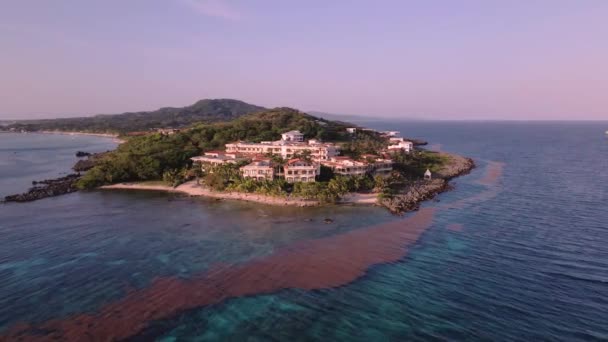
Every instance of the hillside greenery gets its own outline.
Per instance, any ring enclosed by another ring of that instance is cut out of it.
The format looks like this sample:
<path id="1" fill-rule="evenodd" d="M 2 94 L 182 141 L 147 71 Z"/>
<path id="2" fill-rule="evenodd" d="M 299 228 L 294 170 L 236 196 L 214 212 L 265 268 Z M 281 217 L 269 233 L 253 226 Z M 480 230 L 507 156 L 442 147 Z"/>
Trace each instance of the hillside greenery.
<path id="1" fill-rule="evenodd" d="M 342 124 L 317 118 L 290 108 L 277 108 L 244 116 L 229 122 L 198 124 L 191 128 L 171 135 L 165 135 L 154 133 L 130 138 L 115 150 L 105 155 L 98 164 L 85 174 L 79 183 L 80 188 L 91 188 L 106 184 L 128 181 L 171 179 L 171 175 L 180 175 L 181 169 L 189 167 L 191 157 L 199 155 L 204 151 L 215 149 L 223 149 L 226 143 L 241 140 L 256 142 L 267 140 L 277 140 L 284 131 L 299 130 L 308 138 L 316 138 L 328 141 L 344 141 L 350 138 Z"/>
<path id="2" fill-rule="evenodd" d="M 199 101 L 192 105 L 180 108 L 166 107 L 153 111 L 131 112 L 109 115 L 98 115 L 90 117 L 85 117 L 18 121 L 2 128 L 7 130 L 12 129 L 30 131 L 68 131 L 98 133 L 124 134 L 131 132 L 146 131 L 157 128 L 183 128 L 199 122 L 212 122 L 229 121 L 251 113 L 263 111 L 265 108 L 246 103 L 242 101 L 230 99 L 206 99 Z"/>
<path id="3" fill-rule="evenodd" d="M 318 182 L 289 184 L 283 179 L 264 181 L 243 178 L 239 170 L 240 165 L 222 165 L 214 168 L 212 172 L 204 174 L 199 167 L 193 167 L 190 158 L 210 150 L 223 149 L 225 144 L 239 140 L 254 142 L 278 140 L 282 132 L 299 129 L 308 139 L 313 138 L 340 143 L 344 154 L 360 159 L 366 153 L 374 154 L 386 146 L 387 140 L 374 132 L 358 132 L 354 136 L 345 132 L 348 124 L 320 119 L 290 108 L 276 108 L 244 116 L 228 122 L 200 123 L 174 134 L 168 135 L 153 133 L 130 138 L 115 150 L 103 155 L 94 167 L 81 178 L 78 184 L 79 188 L 88 189 L 107 184 L 131 181 L 161 181 L 174 186 L 194 178 L 216 191 L 234 191 L 282 197 L 289 196 L 329 203 L 335 202 L 347 193 L 355 191 L 377 191 L 382 196 L 392 196 L 411 181 L 419 179 L 427 168 L 434 172 L 445 162 L 440 155 L 425 151 L 393 153 L 394 171 L 389 178 L 374 177 L 370 174 L 358 177 L 346 177 L 335 175 L 330 168 L 322 167 Z M 278 168 L 286 162 L 279 156 L 269 156 Z M 302 158 L 306 159 L 308 155 L 302 154 Z"/>

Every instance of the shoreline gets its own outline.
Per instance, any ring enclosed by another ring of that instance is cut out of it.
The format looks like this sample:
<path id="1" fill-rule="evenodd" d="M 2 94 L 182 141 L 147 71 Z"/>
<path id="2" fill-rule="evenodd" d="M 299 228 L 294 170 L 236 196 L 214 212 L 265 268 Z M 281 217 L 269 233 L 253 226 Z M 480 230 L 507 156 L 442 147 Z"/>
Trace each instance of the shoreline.
<path id="1" fill-rule="evenodd" d="M 174 188 L 170 186 L 166 185 L 139 183 L 121 183 L 102 186 L 98 189 L 105 190 L 133 190 L 156 191 L 160 191 L 176 193 L 181 193 L 193 197 L 199 197 L 199 196 L 217 199 L 239 200 L 266 204 L 284 206 L 295 206 L 304 207 L 317 206 L 321 204 L 319 201 L 285 197 L 276 197 L 252 193 L 232 192 L 216 192 L 199 185 L 193 180 L 182 184 Z"/>
<path id="2" fill-rule="evenodd" d="M 349 193 L 342 197 L 336 204 L 355 205 L 374 205 L 383 206 L 393 213 L 402 213 L 417 210 L 420 203 L 450 189 L 449 181 L 454 178 L 469 173 L 475 166 L 472 159 L 439 151 L 440 154 L 449 158 L 450 162 L 437 173 L 437 178 L 430 181 L 420 181 L 402 190 L 402 193 L 390 199 L 379 200 L 377 192 L 365 193 Z M 220 192 L 214 191 L 197 184 L 194 179 L 175 187 L 159 184 L 148 184 L 141 182 L 120 183 L 102 186 L 97 189 L 104 190 L 129 190 L 160 191 L 184 194 L 193 197 L 200 196 L 217 199 L 238 200 L 280 206 L 291 206 L 304 207 L 319 206 L 324 204 L 316 200 L 309 200 L 300 198 L 282 197 L 276 197 L 252 193 L 234 192 Z"/>
<path id="3" fill-rule="evenodd" d="M 148 191 L 159 191 L 173 193 L 179 193 L 194 197 L 206 197 L 216 199 L 238 200 L 272 205 L 306 207 L 319 206 L 323 204 L 316 200 L 309 200 L 300 198 L 280 197 L 276 197 L 254 193 L 232 192 L 219 192 L 208 189 L 196 184 L 196 181 L 189 181 L 174 188 L 167 185 L 139 183 L 135 182 L 113 184 L 99 187 L 100 190 L 125 190 Z M 379 205 L 377 198 L 378 193 L 361 193 L 353 192 L 346 195 L 335 204 Z"/>
<path id="4" fill-rule="evenodd" d="M 52 134 L 62 135 L 79 136 L 93 136 L 98 137 L 111 138 L 119 144 L 125 143 L 125 139 L 120 139 L 118 134 L 106 133 L 91 133 L 87 132 L 67 131 L 44 131 L 38 131 L 26 132 L 29 133 Z M 14 133 L 19 133 L 18 131 Z"/>

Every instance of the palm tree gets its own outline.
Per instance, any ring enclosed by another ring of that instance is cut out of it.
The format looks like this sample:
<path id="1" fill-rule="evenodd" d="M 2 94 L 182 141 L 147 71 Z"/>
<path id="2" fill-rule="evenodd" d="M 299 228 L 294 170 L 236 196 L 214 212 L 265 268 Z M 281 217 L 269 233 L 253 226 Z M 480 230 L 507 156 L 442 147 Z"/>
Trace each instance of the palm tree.
<path id="1" fill-rule="evenodd" d="M 287 161 L 281 157 L 282 156 L 276 154 L 272 154 L 270 157 L 273 165 L 275 174 L 278 175 L 283 175 L 284 173 L 284 165 L 285 165 Z"/>

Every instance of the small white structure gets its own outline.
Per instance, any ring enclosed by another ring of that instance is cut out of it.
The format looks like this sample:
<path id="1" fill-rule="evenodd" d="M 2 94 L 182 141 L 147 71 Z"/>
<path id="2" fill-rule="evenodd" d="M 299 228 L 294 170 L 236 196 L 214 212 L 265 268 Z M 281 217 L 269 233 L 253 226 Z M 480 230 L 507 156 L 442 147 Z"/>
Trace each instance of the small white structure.
<path id="1" fill-rule="evenodd" d="M 180 129 L 168 128 L 159 128 L 155 130 L 162 135 L 172 135 L 180 132 Z"/>
<path id="2" fill-rule="evenodd" d="M 288 161 L 284 167 L 284 171 L 286 181 L 290 183 L 299 182 L 315 182 L 315 178 L 320 174 L 320 164 L 314 163 L 297 158 Z"/>
<path id="3" fill-rule="evenodd" d="M 398 131 L 385 131 L 381 132 L 382 135 L 390 137 L 394 137 L 399 135 L 401 133 Z"/>
<path id="4" fill-rule="evenodd" d="M 424 179 L 426 180 L 430 180 L 432 179 L 432 175 L 430 170 L 428 169 L 427 169 L 424 174 Z"/>
<path id="5" fill-rule="evenodd" d="M 389 151 L 404 150 L 402 151 L 409 152 L 413 150 L 413 143 L 410 141 L 399 141 L 397 144 L 391 145 L 388 146 Z"/>
<path id="6" fill-rule="evenodd" d="M 283 141 L 296 142 L 303 142 L 304 140 L 304 136 L 301 132 L 297 130 L 293 130 L 293 131 L 286 132 L 282 134 L 281 133 L 282 139 Z"/>
<path id="7" fill-rule="evenodd" d="M 261 160 L 255 160 L 251 163 L 240 168 L 240 170 L 244 178 L 252 178 L 258 180 L 274 180 L 274 168 L 270 160 L 266 159 Z"/>
<path id="8" fill-rule="evenodd" d="M 390 137 L 389 140 L 389 142 L 393 143 L 397 143 L 405 141 L 403 137 Z"/>
<path id="9" fill-rule="evenodd" d="M 356 132 L 357 129 L 353 127 L 348 127 L 350 128 L 346 128 L 346 131 L 351 134 L 357 133 Z"/>

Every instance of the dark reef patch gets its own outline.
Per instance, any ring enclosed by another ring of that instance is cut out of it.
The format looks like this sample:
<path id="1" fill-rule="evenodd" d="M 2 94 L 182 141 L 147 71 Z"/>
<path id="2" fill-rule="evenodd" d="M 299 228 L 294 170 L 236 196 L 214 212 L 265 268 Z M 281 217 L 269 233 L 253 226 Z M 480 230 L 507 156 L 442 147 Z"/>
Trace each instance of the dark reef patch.
<path id="1" fill-rule="evenodd" d="M 52 320 L 38 325 L 20 324 L 9 330 L 6 335 L 0 337 L 0 341 L 77 341 L 96 340 L 105 341 L 126 339 L 146 329 L 150 322 L 173 317 L 186 310 L 219 303 L 229 298 L 270 293 L 292 288 L 308 290 L 330 288 L 345 285 L 364 275 L 368 268 L 377 264 L 396 262 L 407 254 L 409 246 L 413 245 L 432 222 L 436 209 L 424 208 L 406 219 L 352 231 L 339 235 L 295 243 L 269 256 L 236 265 L 218 265 L 206 273 L 188 280 L 172 277 L 156 279 L 148 288 L 130 292 L 121 300 L 105 305 L 95 314 L 82 314 L 61 320 Z"/>

